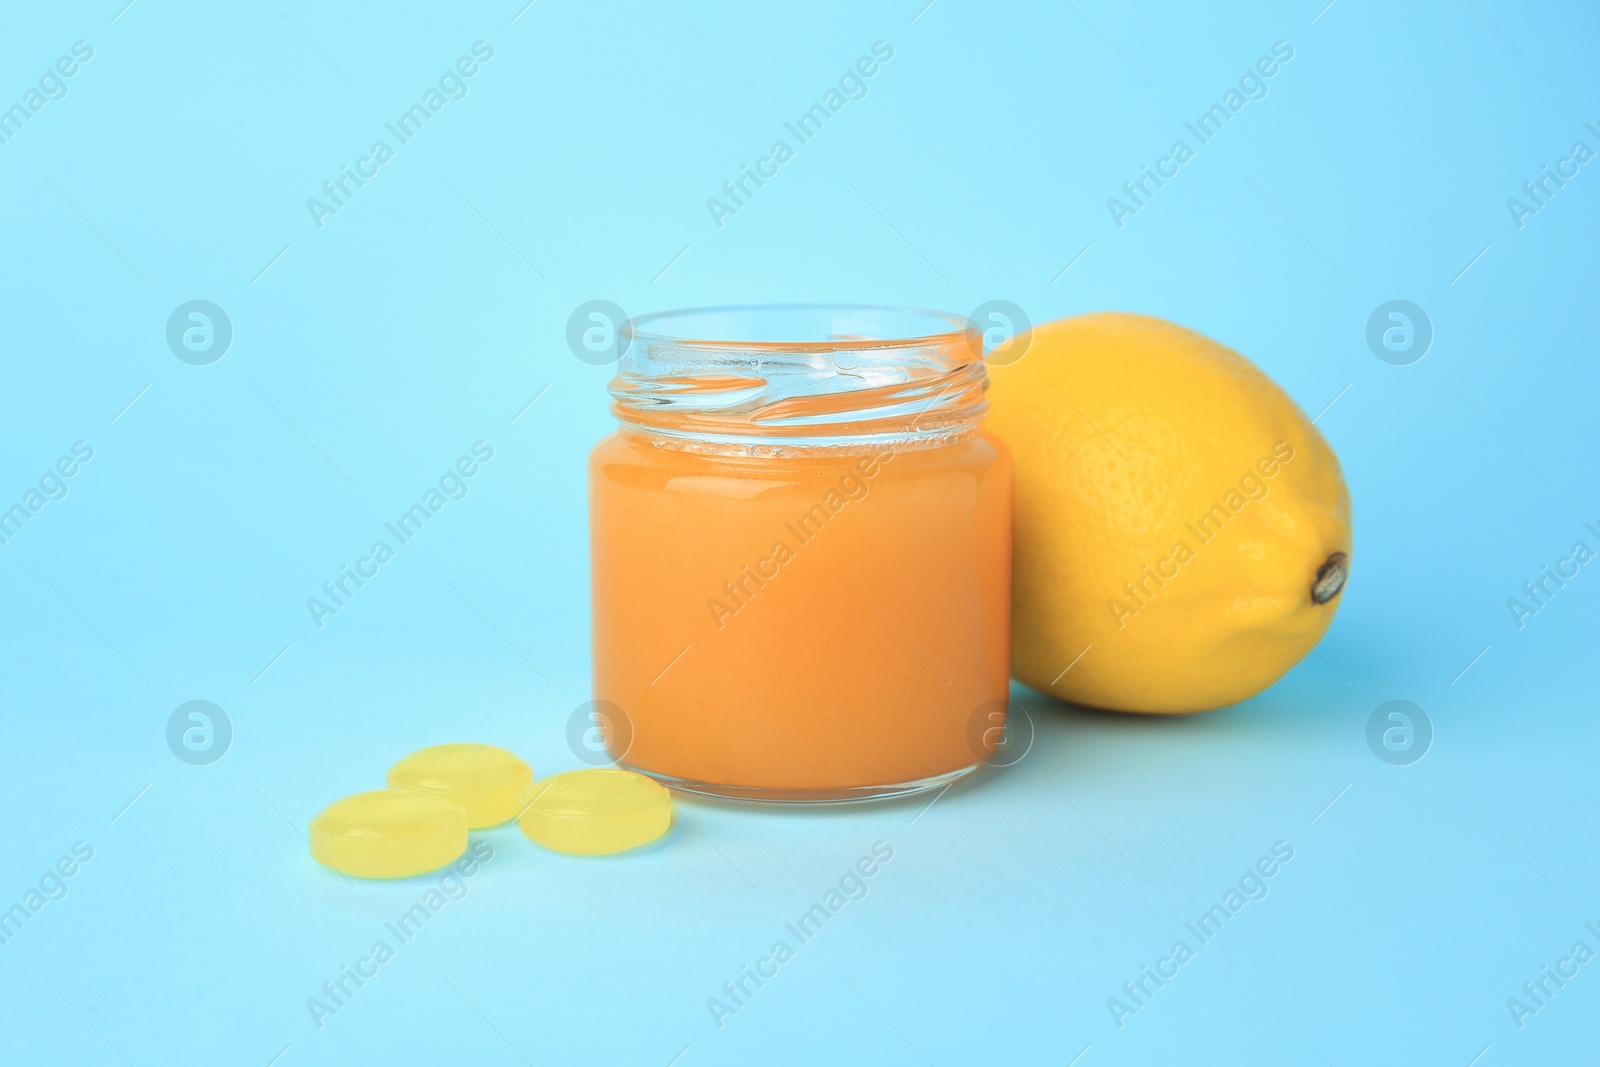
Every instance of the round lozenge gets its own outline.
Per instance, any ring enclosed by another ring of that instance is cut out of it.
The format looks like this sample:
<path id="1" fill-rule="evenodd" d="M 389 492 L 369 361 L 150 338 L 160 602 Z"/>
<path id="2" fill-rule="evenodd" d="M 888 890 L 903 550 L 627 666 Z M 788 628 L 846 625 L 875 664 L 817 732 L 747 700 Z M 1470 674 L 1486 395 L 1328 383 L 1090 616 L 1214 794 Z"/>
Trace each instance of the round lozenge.
<path id="1" fill-rule="evenodd" d="M 388 770 L 387 784 L 390 789 L 416 789 L 442 796 L 465 809 L 469 827 L 475 829 L 496 826 L 516 816 L 527 801 L 533 778 L 532 767 L 512 752 L 496 746 L 472 743 L 458 743 L 430 747 L 406 755 Z"/>
<path id="2" fill-rule="evenodd" d="M 436 794 L 406 789 L 385 789 L 349 795 L 334 802 L 311 819 L 309 840 L 312 856 L 324 865 L 350 875 L 371 878 L 399 878 L 425 873 L 445 866 L 465 853 L 468 842 L 468 819 L 464 808 Z"/>
<path id="3" fill-rule="evenodd" d="M 562 773 L 534 783 L 531 800 L 517 821 L 525 834 L 535 842 L 557 852 L 578 855 L 607 855 L 639 847 L 665 834 L 672 824 L 672 806 L 668 790 L 648 777 L 615 768 L 595 768 Z"/>

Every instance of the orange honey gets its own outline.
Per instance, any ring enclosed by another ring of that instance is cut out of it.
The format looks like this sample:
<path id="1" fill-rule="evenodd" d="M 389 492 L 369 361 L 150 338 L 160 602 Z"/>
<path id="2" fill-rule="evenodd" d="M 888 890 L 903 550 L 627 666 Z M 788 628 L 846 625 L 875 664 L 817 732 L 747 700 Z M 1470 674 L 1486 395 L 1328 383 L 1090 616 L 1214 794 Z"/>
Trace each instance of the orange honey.
<path id="1" fill-rule="evenodd" d="M 897 795 L 942 784 L 975 768 L 993 749 L 1008 686 L 1011 466 L 1003 447 L 977 432 L 984 377 L 973 339 L 958 321 L 939 316 L 934 337 L 916 333 L 928 324 L 885 316 L 822 340 L 705 341 L 641 333 L 634 338 L 613 392 L 622 427 L 594 448 L 589 466 L 595 698 L 612 707 L 603 731 L 612 758 L 678 788 L 721 796 L 788 801 L 827 801 Z M 841 309 L 803 309 L 795 332 Z M 663 412 L 687 395 L 689 408 Z"/>

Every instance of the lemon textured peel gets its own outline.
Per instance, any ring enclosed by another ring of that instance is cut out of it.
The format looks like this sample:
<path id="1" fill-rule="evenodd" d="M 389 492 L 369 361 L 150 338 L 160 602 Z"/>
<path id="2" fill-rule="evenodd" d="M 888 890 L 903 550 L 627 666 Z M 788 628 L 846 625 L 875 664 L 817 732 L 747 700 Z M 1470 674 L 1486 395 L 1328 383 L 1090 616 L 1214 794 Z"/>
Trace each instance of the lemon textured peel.
<path id="1" fill-rule="evenodd" d="M 1271 685 L 1312 649 L 1331 621 L 1350 569 L 1350 502 L 1338 461 L 1318 430 L 1267 376 L 1237 352 L 1171 322 L 1110 311 L 1047 323 L 1009 343 L 1025 347 L 1023 357 L 1008 365 L 1004 349 L 993 354 L 986 430 L 1006 443 L 1015 463 L 1012 674 L 1029 687 L 1086 706 L 1149 713 L 1187 713 L 1237 703 Z"/>

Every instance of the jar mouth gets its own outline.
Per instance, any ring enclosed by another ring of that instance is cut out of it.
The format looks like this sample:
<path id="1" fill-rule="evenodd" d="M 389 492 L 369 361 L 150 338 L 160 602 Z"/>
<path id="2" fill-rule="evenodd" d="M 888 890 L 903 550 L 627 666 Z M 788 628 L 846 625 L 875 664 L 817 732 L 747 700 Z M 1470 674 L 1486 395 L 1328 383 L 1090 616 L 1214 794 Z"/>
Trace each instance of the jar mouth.
<path id="1" fill-rule="evenodd" d="M 610 386 L 613 413 L 627 426 L 648 431 L 675 447 L 720 451 L 783 448 L 865 448 L 887 443 L 934 444 L 974 433 L 986 406 L 981 333 L 969 320 L 943 312 L 860 305 L 764 305 L 691 309 L 650 314 L 626 323 L 621 332 L 623 353 Z"/>
<path id="2" fill-rule="evenodd" d="M 705 348 L 736 347 L 759 350 L 831 351 L 908 348 L 969 341 L 975 331 L 967 319 L 935 310 L 867 305 L 787 305 L 775 304 L 694 308 L 651 313 L 628 321 L 620 330 L 630 346 L 637 342 Z"/>

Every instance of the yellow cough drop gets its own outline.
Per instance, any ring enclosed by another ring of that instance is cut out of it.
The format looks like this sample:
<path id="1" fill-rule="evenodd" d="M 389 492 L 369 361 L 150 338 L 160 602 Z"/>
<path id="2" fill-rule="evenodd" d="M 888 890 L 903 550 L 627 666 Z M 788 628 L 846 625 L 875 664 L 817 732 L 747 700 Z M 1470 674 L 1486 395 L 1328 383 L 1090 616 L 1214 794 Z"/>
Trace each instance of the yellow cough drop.
<path id="1" fill-rule="evenodd" d="M 441 796 L 413 790 L 387 789 L 354 794 L 335 801 L 311 820 L 309 837 L 311 854 L 319 863 L 349 875 L 371 878 L 401 878 L 429 872 L 447 865 L 465 852 L 468 842 L 468 818 L 464 809 Z"/>
<path id="2" fill-rule="evenodd" d="M 496 826 L 516 816 L 526 802 L 533 779 L 532 767 L 513 753 L 497 746 L 472 743 L 458 743 L 429 747 L 405 756 L 390 768 L 387 777 L 388 788 L 421 790 L 448 799 L 465 810 L 469 828 L 476 829 Z"/>
<path id="3" fill-rule="evenodd" d="M 672 823 L 672 806 L 668 790 L 650 778 L 617 768 L 596 768 L 559 774 L 536 782 L 531 799 L 518 821 L 523 832 L 535 842 L 554 851 L 576 855 L 607 855 L 638 847 L 664 835 Z"/>

